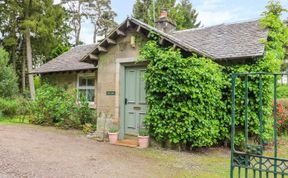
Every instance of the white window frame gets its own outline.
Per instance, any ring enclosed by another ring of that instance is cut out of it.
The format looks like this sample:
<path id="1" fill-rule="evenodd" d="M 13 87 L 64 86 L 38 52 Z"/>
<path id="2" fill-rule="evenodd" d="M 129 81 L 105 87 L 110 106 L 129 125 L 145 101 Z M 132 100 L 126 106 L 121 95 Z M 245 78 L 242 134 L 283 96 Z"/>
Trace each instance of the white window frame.
<path id="1" fill-rule="evenodd" d="M 79 89 L 86 89 L 84 90 L 93 89 L 94 91 L 94 101 L 92 102 L 89 101 L 89 106 L 95 106 L 96 96 L 96 77 L 95 73 L 79 73 L 77 76 L 77 102 L 80 102 L 79 97 Z M 94 86 L 79 86 L 80 78 L 91 79 L 93 78 L 94 80 Z"/>

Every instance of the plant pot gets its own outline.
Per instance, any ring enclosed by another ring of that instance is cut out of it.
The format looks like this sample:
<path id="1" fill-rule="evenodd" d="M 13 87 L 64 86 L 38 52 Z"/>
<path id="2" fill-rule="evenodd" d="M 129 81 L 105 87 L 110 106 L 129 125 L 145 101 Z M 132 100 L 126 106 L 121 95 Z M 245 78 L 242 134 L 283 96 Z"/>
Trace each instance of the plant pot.
<path id="1" fill-rule="evenodd" d="M 118 133 L 109 133 L 108 131 L 109 140 L 110 144 L 115 144 L 117 142 L 118 138 Z"/>
<path id="2" fill-rule="evenodd" d="M 140 148 L 148 148 L 149 144 L 149 136 L 138 136 L 139 149 Z"/>

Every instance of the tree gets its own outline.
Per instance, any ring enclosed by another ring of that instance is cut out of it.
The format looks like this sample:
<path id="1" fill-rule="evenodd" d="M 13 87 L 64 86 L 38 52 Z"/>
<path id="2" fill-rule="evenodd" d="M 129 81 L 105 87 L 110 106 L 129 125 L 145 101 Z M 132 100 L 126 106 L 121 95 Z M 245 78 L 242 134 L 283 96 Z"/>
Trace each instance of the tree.
<path id="1" fill-rule="evenodd" d="M 137 0 L 133 8 L 133 16 L 138 19 L 150 25 L 154 26 L 155 20 L 159 17 L 161 12 L 163 9 L 167 9 L 169 12 L 169 18 L 177 24 L 177 29 L 179 30 L 198 27 L 200 26 L 200 22 L 197 22 L 198 13 L 197 13 L 195 9 L 193 9 L 192 4 L 189 0 L 182 0 L 178 3 L 176 3 L 176 0 L 154 0 L 155 1 L 153 4 L 153 0 L 141 0 Z"/>
<path id="2" fill-rule="evenodd" d="M 195 9 L 193 9 L 192 4 L 189 0 L 181 0 L 179 4 L 178 3 L 174 11 L 175 13 L 176 14 L 172 16 L 175 17 L 177 24 L 177 28 L 181 30 L 182 29 L 195 28 L 199 27 L 201 22 L 197 22 L 198 13 L 197 13 Z"/>
<path id="3" fill-rule="evenodd" d="M 7 62 L 9 62 L 9 58 L 8 54 L 4 49 L 0 48 L 0 64 L 1 68 L 0 73 L 0 97 L 10 97 L 15 96 L 18 92 L 17 77 L 14 71 L 12 66 Z"/>
<path id="4" fill-rule="evenodd" d="M 88 19 L 87 11 L 87 7 L 89 6 L 89 0 L 69 0 L 71 1 L 66 0 L 62 0 L 61 3 L 67 10 L 69 14 L 69 23 L 72 28 L 74 33 L 75 43 L 76 46 L 81 44 L 82 43 L 80 40 L 80 36 L 82 25 L 84 18 Z M 87 5 L 88 3 L 88 6 Z"/>
<path id="5" fill-rule="evenodd" d="M 97 36 L 107 36 L 108 33 L 117 26 L 117 24 L 114 20 L 114 18 L 117 14 L 112 10 L 111 5 L 111 0 L 100 0 L 96 1 L 94 0 L 90 0 L 90 4 L 89 2 L 87 9 L 88 9 L 88 16 L 90 19 L 94 27 L 93 38 L 93 43 L 96 43 L 97 41 Z"/>
<path id="6" fill-rule="evenodd" d="M 61 44 L 69 46 L 68 37 L 70 30 L 65 21 L 67 18 L 67 14 L 63 8 L 59 5 L 54 5 L 52 0 L 24 0 L 22 1 L 7 1 L 3 4 L 0 4 L 0 30 L 2 35 L 0 37 L 0 43 L 2 43 L 3 47 L 9 51 L 14 68 L 17 74 L 22 76 L 21 82 L 23 93 L 26 87 L 26 73 L 31 71 L 33 66 L 35 66 L 39 63 L 47 62 L 50 52 L 59 44 Z M 31 98 L 34 94 L 32 84 L 30 84 Z M 33 75 L 29 75 L 30 83 L 33 83 L 32 79 Z M 27 65 L 29 69 L 27 71 Z M 28 65 L 24 64 L 27 62 Z"/>

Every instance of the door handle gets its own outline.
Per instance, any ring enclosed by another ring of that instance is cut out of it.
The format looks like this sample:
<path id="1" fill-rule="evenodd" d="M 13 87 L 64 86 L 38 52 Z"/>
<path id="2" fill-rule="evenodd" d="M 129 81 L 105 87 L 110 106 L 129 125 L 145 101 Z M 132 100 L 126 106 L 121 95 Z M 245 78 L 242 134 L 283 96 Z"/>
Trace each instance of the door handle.
<path id="1" fill-rule="evenodd" d="M 124 102 L 126 106 L 127 102 L 128 104 L 128 99 L 126 97 Z"/>

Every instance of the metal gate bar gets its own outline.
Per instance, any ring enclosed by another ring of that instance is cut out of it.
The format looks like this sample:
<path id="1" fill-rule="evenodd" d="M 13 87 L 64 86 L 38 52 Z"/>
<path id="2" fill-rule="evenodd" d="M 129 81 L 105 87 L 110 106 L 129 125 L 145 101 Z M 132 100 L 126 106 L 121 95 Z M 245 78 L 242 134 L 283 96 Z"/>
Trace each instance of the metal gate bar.
<path id="1" fill-rule="evenodd" d="M 236 73 L 232 74 L 232 117 L 231 126 L 232 124 L 231 133 L 231 154 L 230 177 L 232 178 L 235 176 L 241 177 L 242 170 L 244 169 L 243 173 L 245 178 L 250 177 L 256 178 L 256 176 L 260 178 L 264 177 L 268 178 L 271 174 L 275 178 L 279 177 L 283 178 L 288 175 L 288 159 L 278 158 L 277 151 L 278 150 L 277 145 L 277 93 L 276 89 L 277 85 L 277 77 L 279 76 L 288 75 L 288 74 L 278 73 L 268 73 L 260 72 L 258 73 Z M 262 78 L 264 75 L 273 77 L 274 83 L 273 82 L 274 87 L 273 96 L 274 100 L 273 117 L 274 121 L 273 125 L 274 131 L 274 157 L 262 156 L 264 146 L 262 137 L 263 135 L 263 125 L 266 123 L 263 123 L 263 80 Z M 245 123 L 244 127 L 245 133 L 245 151 L 237 151 L 234 144 L 235 134 L 235 104 L 236 100 L 235 96 L 236 78 L 245 76 L 245 111 L 244 115 L 245 119 Z M 249 104 L 249 93 L 248 84 L 249 76 L 259 77 L 259 138 L 259 145 L 248 145 L 249 138 L 248 140 L 249 120 L 248 114 Z M 235 168 L 237 168 L 238 174 L 235 175 Z"/>

